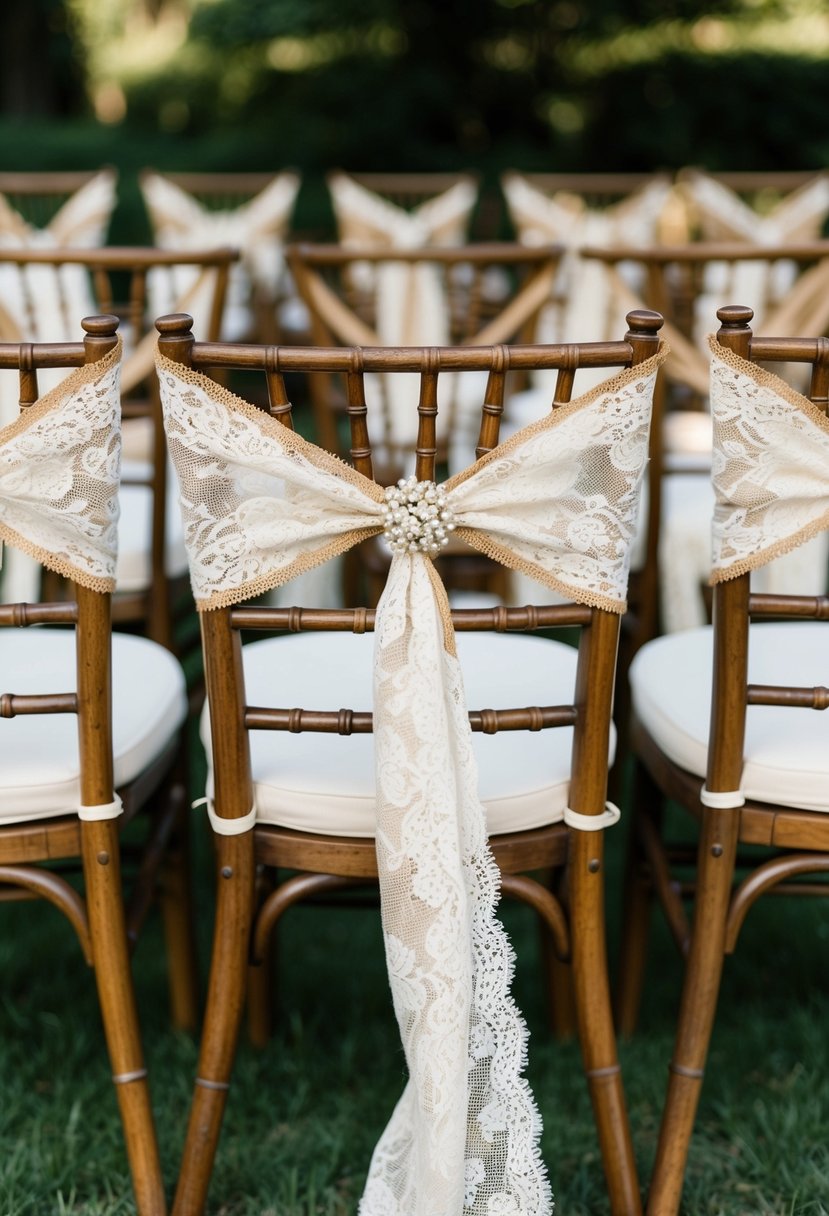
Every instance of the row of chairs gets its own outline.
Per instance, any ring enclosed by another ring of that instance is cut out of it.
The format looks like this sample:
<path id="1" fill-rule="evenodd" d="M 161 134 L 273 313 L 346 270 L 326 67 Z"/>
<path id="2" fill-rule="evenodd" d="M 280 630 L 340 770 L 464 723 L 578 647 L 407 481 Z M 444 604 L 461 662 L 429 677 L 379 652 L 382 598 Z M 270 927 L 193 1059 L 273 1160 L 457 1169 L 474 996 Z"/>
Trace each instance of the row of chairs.
<path id="1" fill-rule="evenodd" d="M 300 899 L 380 880 L 389 963 L 414 1092 L 402 1133 L 407 1142 L 456 1147 L 413 1172 L 393 1149 L 402 1125 L 393 1125 L 370 1169 L 366 1211 L 414 1210 L 414 1195 L 433 1206 L 466 1179 L 480 1205 L 533 1193 L 528 1211 L 546 1211 L 545 1183 L 535 1161 L 532 1102 L 514 1105 L 519 1072 L 490 1067 L 493 1025 L 507 1025 L 508 1042 L 521 1042 L 521 1023 L 502 988 L 507 948 L 496 927 L 485 843 L 487 831 L 504 893 L 530 904 L 544 922 L 554 994 L 564 1006 L 569 975 L 613 1213 L 642 1211 L 610 1010 L 603 926 L 603 830 L 619 816 L 606 801 L 616 649 L 656 372 L 659 315 L 631 312 L 623 342 L 535 346 L 277 348 L 195 341 L 189 316 L 160 320 L 158 378 L 170 453 L 181 486 L 192 581 L 202 626 L 208 700 L 201 733 L 209 754 L 208 808 L 216 839 L 217 916 L 201 1056 L 174 1213 L 204 1211 L 245 996 L 255 1038 L 268 1034 L 268 941 L 282 913 Z M 749 309 L 724 309 L 714 365 L 718 561 L 714 626 L 644 646 L 631 669 L 639 781 L 651 796 L 636 799 L 621 1028 L 631 1031 L 643 972 L 646 913 L 652 891 L 664 902 L 688 965 L 673 1075 L 648 1212 L 676 1212 L 722 962 L 756 896 L 825 867 L 826 749 L 803 722 L 806 706 L 825 707 L 825 689 L 786 688 L 795 652 L 805 687 L 824 652 L 821 625 L 765 625 L 746 660 L 748 614 L 827 618 L 826 597 L 767 599 L 749 591 L 747 570 L 829 525 L 819 473 L 826 441 L 826 341 L 811 339 L 754 339 Z M 74 688 L 67 631 L 35 630 L 29 651 L 9 645 L 5 670 L 22 691 L 2 697 L 3 731 L 32 726 L 35 712 L 78 714 L 80 744 L 61 802 L 36 802 L 43 750 L 9 737 L 2 893 L 43 895 L 67 913 L 94 962 L 139 1212 L 166 1210 L 133 1005 L 116 828 L 149 802 L 152 835 L 126 921 L 132 937 L 149 905 L 156 859 L 162 858 L 176 1023 L 193 1026 L 195 1007 L 179 734 L 186 712 L 183 676 L 168 651 L 143 639 L 112 635 L 113 731 L 109 734 L 108 616 L 115 566 L 112 524 L 118 487 L 117 337 L 114 319 L 87 320 L 85 344 L 0 346 L 2 366 L 19 368 L 24 415 L 4 432 L 3 536 L 75 581 L 74 604 L 10 605 L 1 624 L 76 624 L 78 661 Z M 385 530 L 396 556 L 379 608 L 271 608 L 248 601 Z M 491 558 L 531 575 L 570 602 L 518 608 L 451 609 L 422 556 L 453 533 Z M 417 376 L 412 478 L 389 495 L 377 486 L 369 376 Z M 299 375 L 345 377 L 348 466 L 295 432 L 289 389 Z M 695 926 L 689 931 L 663 851 L 653 783 L 701 817 Z M 457 469 L 438 496 L 438 420 L 449 378 L 481 377 L 474 470 Z M 552 409 L 513 435 L 501 435 L 507 374 L 553 371 Z M 445 969 L 446 934 L 458 931 L 453 895 L 464 888 L 481 937 L 452 947 L 471 959 L 478 986 Z M 739 840 L 797 850 L 790 859 L 774 858 L 732 890 Z M 755 367 L 754 361 L 789 360 L 813 367 L 809 402 Z M 243 371 L 266 379 L 267 409 L 235 397 L 222 381 Z M 75 856 L 83 861 L 86 902 L 39 861 Z M 468 1040 L 477 1046 L 470 1137 L 453 1101 L 467 1083 Z M 83 370 L 39 400 L 38 369 L 81 365 Z M 516 633 L 577 628 L 578 647 Z M 445 1017 L 459 1005 L 470 1010 L 444 1055 Z M 377 628 L 378 680 L 371 691 L 366 636 Z M 580 376 L 605 369 L 612 378 L 578 398 Z M 367 735 L 374 726 L 380 758 L 376 780 Z M 248 629 L 283 634 L 241 646 Z M 72 691 L 45 695 L 57 671 Z M 516 1156 L 531 1165 L 519 1181 L 510 1171 Z M 788 707 L 764 729 L 766 705 Z M 710 748 L 704 715 L 710 701 L 714 714 Z M 287 708 L 268 706 L 275 687 Z M 557 726 L 552 743 L 535 731 Z M 423 1012 L 433 1008 L 441 1039 Z"/>
<path id="2" fill-rule="evenodd" d="M 138 253 L 141 284 L 131 269 L 132 329 L 139 338 L 153 315 L 183 309 L 196 316 L 201 335 L 276 341 L 423 343 L 465 341 L 609 339 L 618 332 L 627 310 L 652 307 L 664 315 L 673 353 L 660 388 L 652 443 L 647 522 L 634 563 L 636 611 L 628 618 L 629 650 L 661 631 L 697 625 L 706 618 L 706 521 L 710 512 L 710 422 L 705 405 L 708 367 L 700 342 L 716 299 L 740 298 L 752 305 L 758 322 L 780 332 L 823 333 L 829 246 L 817 240 L 829 209 L 829 189 L 822 174 L 729 179 L 687 171 L 675 183 L 696 210 L 691 229 L 700 243 L 658 246 L 669 233 L 661 218 L 675 185 L 652 174 L 573 179 L 570 203 L 564 178 L 513 175 L 504 180 L 515 224 L 525 247 L 481 245 L 462 251 L 433 247 L 462 242 L 475 193 L 474 175 L 436 175 L 398 181 L 333 174 L 330 180 L 342 245 L 292 247 L 286 254 L 302 307 L 276 313 L 277 280 L 287 264 L 282 244 L 298 182 L 296 174 L 213 176 L 211 200 L 202 211 L 199 199 L 211 193 L 211 174 L 169 178 L 148 172 L 143 181 L 162 254 Z M 77 179 L 61 174 L 53 189 L 81 188 L 60 211 L 53 233 L 25 235 L 19 218 L 0 215 L 9 251 L 0 270 L 0 329 L 9 340 L 69 337 L 73 318 L 114 304 L 95 283 L 113 273 L 109 254 L 74 253 L 66 244 L 99 244 L 115 194 L 111 172 Z M 165 504 L 163 445 L 146 427 L 131 476 L 139 480 L 124 511 L 117 610 L 122 619 L 153 617 L 153 636 L 169 645 L 172 635 L 171 602 L 186 565 L 180 536 Z M 341 423 L 341 403 L 330 397 L 323 377 L 314 377 L 315 425 L 327 443 Z M 242 256 L 215 291 L 204 250 L 220 241 L 238 245 Z M 769 590 L 808 579 L 807 558 L 798 555 L 764 573 Z M 510 407 L 517 419 L 542 409 L 551 385 L 537 372 L 523 402 L 512 393 Z M 792 192 L 761 218 L 733 192 Z M 398 441 L 390 381 L 374 378 L 372 390 L 384 397 L 388 449 Z M 149 343 L 140 341 L 126 380 L 149 371 Z M 5 182 L 14 203 L 24 198 L 27 175 L 11 175 Z M 475 440 L 470 428 L 456 460 L 466 463 Z M 546 281 L 550 298 L 540 307 L 537 294 Z M 170 588 L 168 594 L 148 596 L 149 586 Z M 405 386 L 398 394 L 405 412 L 408 396 Z M 55 247 L 29 252 L 32 243 Z M 122 267 L 132 251 L 120 250 Z"/>

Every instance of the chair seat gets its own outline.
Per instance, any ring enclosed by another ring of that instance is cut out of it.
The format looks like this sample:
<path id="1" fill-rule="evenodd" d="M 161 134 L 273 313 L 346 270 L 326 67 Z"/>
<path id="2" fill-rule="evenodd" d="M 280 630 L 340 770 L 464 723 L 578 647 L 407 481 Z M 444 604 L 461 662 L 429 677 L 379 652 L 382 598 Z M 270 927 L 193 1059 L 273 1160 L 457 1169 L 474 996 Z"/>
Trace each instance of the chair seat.
<path id="1" fill-rule="evenodd" d="M 250 740 L 258 821 L 312 833 L 371 838 L 375 831 L 374 737 L 365 734 L 347 738 L 331 734 L 252 731 Z M 248 703 L 325 710 L 372 708 L 373 636 L 332 633 L 272 638 L 243 647 Z M 480 735 L 473 736 L 480 777 L 479 787 L 491 835 L 524 830 L 560 821 L 568 800 L 572 727 L 536 732 L 504 732 L 482 740 Z M 522 635 L 459 634 L 457 640 L 469 708 L 473 709 L 561 704 L 572 701 L 577 657 L 575 649 L 560 642 Z M 210 754 L 209 721 L 206 708 L 201 723 L 202 738 Z"/>
<path id="2" fill-rule="evenodd" d="M 180 665 L 169 652 L 147 639 L 116 633 L 112 636 L 114 781 L 117 788 L 129 783 L 158 758 L 186 717 L 187 708 L 184 677 Z M 19 716 L 5 723 L 0 734 L 0 822 L 6 824 L 76 813 L 80 799 L 77 721 L 74 714 Z M 0 634 L 0 668 L 3 690 L 17 694 L 69 692 L 76 688 L 74 635 L 70 631 L 39 629 L 20 631 L 3 630 Z"/>
<path id="3" fill-rule="evenodd" d="M 709 626 L 655 639 L 639 651 L 630 668 L 632 703 L 638 719 L 668 758 L 685 770 L 700 777 L 705 777 L 710 708 L 713 631 Z M 756 706 L 748 708 L 742 790 L 748 800 L 829 813 L 829 724 L 824 715 L 809 709 Z M 764 623 L 752 628 L 749 656 L 749 679 L 753 684 L 811 686 L 825 681 L 829 666 L 829 631 L 818 622 Z"/>

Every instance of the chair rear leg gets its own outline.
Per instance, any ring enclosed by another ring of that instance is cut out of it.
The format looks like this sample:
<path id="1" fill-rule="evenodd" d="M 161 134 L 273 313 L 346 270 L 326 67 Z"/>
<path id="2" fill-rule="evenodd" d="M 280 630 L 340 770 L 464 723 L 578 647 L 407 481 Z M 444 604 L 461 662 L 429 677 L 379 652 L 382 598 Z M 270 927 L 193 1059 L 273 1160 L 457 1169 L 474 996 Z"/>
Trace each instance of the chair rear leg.
<path id="1" fill-rule="evenodd" d="M 623 897 L 622 934 L 616 994 L 616 1016 L 618 1033 L 624 1037 L 631 1037 L 636 1029 L 644 981 L 652 903 L 652 888 L 649 878 L 646 855 L 643 848 L 638 823 L 640 816 L 650 815 L 658 822 L 661 818 L 661 795 L 644 765 L 637 761 L 634 768 L 630 805 L 632 814 L 627 837 Z"/>
<path id="2" fill-rule="evenodd" d="M 173 1211 L 176 1216 L 200 1216 L 204 1209 L 227 1096 L 244 1003 L 254 894 L 253 831 L 248 831 L 240 836 L 217 836 L 217 907 L 208 995 L 196 1081 Z"/>
<path id="3" fill-rule="evenodd" d="M 82 851 L 93 962 L 104 1029 L 124 1132 L 126 1148 L 139 1216 L 164 1216 L 166 1205 L 146 1071 L 141 1046 L 136 1002 L 129 962 L 125 917 L 121 888 L 119 848 L 116 820 L 83 822 L 82 829 Z"/>
<path id="4" fill-rule="evenodd" d="M 250 963 L 247 980 L 247 1004 L 248 1034 L 252 1045 L 260 1049 L 265 1049 L 272 1033 L 273 1018 L 272 986 L 274 979 L 273 955 L 275 951 L 272 938 L 261 959 Z M 263 867 L 257 872 L 255 894 L 255 904 L 257 909 L 274 888 L 273 871 Z"/>
<path id="5" fill-rule="evenodd" d="M 681 1001 L 675 1045 L 647 1208 L 648 1216 L 674 1216 L 679 1210 L 685 1169 L 713 1025 L 724 959 L 725 933 L 739 830 L 739 810 L 705 810 L 698 854 L 698 875 L 693 927 Z"/>
<path id="6" fill-rule="evenodd" d="M 594 1113 L 609 1195 L 611 1216 L 641 1216 L 642 1205 L 614 1033 L 608 978 L 604 926 L 603 833 L 574 831 L 571 835 L 570 886 L 573 985 L 583 1061 Z"/>
<path id="7" fill-rule="evenodd" d="M 188 807 L 183 803 L 178 814 L 178 822 L 172 845 L 167 855 L 161 879 L 161 906 L 166 944 L 171 1014 L 173 1027 L 192 1033 L 197 1031 L 200 1017 L 197 956 L 195 938 L 189 836 Z"/>

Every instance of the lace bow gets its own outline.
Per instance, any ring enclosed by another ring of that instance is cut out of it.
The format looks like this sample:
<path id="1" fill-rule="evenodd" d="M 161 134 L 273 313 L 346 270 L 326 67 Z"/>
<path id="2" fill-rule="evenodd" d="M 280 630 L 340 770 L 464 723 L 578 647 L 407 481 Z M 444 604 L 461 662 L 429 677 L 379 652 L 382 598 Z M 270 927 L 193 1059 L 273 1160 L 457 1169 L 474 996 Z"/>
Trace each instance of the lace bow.
<path id="1" fill-rule="evenodd" d="M 118 491 L 120 472 L 120 369 L 121 343 L 103 359 L 76 370 L 0 432 L 0 537 L 47 567 L 84 586 L 101 592 L 113 591 L 117 547 Z"/>
<path id="2" fill-rule="evenodd" d="M 520 432 L 442 487 L 408 480 L 389 493 L 208 379 L 159 357 L 158 366 L 168 443 L 178 474 L 194 592 L 200 610 L 231 604 L 286 581 L 369 535 L 386 531 L 394 556 L 376 617 L 374 706 L 378 861 L 388 971 L 410 1079 L 372 1158 L 360 1216 L 549 1216 L 553 1201 L 538 1150 L 540 1118 L 523 1074 L 527 1031 L 509 992 L 513 953 L 496 913 L 500 877 L 489 847 L 447 597 L 430 557 L 452 527 L 467 542 L 581 602 L 623 611 L 629 546 L 635 529 L 639 487 L 646 458 L 651 398 L 660 354 Z"/>
<path id="3" fill-rule="evenodd" d="M 720 345 L 714 336 L 708 338 L 712 354 L 710 392 L 714 429 L 713 481 L 716 499 L 712 536 L 712 583 L 726 580 L 765 565 L 829 527 L 829 421 L 816 406 L 772 373 L 759 368 Z"/>

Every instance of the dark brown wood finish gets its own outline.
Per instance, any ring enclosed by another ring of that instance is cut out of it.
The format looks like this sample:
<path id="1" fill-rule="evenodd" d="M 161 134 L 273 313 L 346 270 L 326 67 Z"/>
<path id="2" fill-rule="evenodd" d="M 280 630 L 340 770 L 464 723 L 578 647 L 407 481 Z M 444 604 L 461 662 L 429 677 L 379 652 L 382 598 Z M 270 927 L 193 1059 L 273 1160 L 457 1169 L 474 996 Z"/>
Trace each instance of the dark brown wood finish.
<path id="1" fill-rule="evenodd" d="M 748 801 L 740 808 L 720 809 L 701 805 L 702 780 L 673 764 L 641 723 L 634 721 L 632 735 L 636 759 L 631 840 L 626 885 L 625 929 L 618 1008 L 618 1028 L 626 1036 L 634 1030 L 643 985 L 650 900 L 656 895 L 686 964 L 670 1078 L 647 1209 L 649 1216 L 674 1216 L 680 1209 L 684 1170 L 701 1088 L 725 955 L 732 952 L 749 908 L 762 894 L 828 895 L 829 885 L 791 881 L 804 874 L 825 873 L 829 867 L 829 818 L 824 814 Z M 823 709 L 827 700 L 822 689 L 770 688 L 748 684 L 750 621 L 790 616 L 796 619 L 828 620 L 826 597 L 751 594 L 748 573 L 715 586 L 710 739 L 705 787 L 712 792 L 738 790 L 741 783 L 747 705 L 803 705 Z M 718 309 L 720 343 L 755 362 L 800 362 L 812 366 L 811 390 L 823 405 L 827 339 L 755 338 L 749 326 L 753 314 L 750 308 L 732 306 Z M 697 847 L 665 846 L 661 830 L 661 803 L 666 797 L 686 807 L 700 823 Z M 765 845 L 776 850 L 769 860 L 739 854 L 740 845 Z M 674 868 L 691 866 L 696 855 L 695 879 L 676 879 Z M 690 929 L 682 899 L 693 897 L 693 925 Z"/>
<path id="2" fill-rule="evenodd" d="M 14 823 L 0 822 L 0 900 L 41 897 L 65 914 L 74 928 L 87 963 L 93 967 L 138 1211 L 143 1216 L 163 1216 L 166 1208 L 128 955 L 139 922 L 159 883 L 165 888 L 163 914 L 170 953 L 172 1018 L 179 1027 L 194 1030 L 199 1016 L 189 883 L 186 876 L 186 827 L 175 737 L 161 756 L 130 785 L 118 791 L 126 808 L 121 818 L 96 821 L 81 820 L 76 815 Z M 0 607 L 0 627 L 21 628 L 40 624 L 73 626 L 64 636 L 76 652 L 77 692 L 21 697 L 9 691 L 0 696 L 0 718 L 22 712 L 75 713 L 78 721 L 81 803 L 92 807 L 113 802 L 111 655 L 111 597 L 70 583 L 73 599 L 61 603 L 5 604 Z M 0 351 L 2 367 L 24 367 L 32 374 L 45 367 L 76 367 L 96 361 L 115 346 L 118 318 L 99 315 L 82 321 L 86 336 L 83 343 L 3 345 Z M 123 899 L 118 831 L 148 802 L 148 844 L 133 892 L 133 911 L 128 915 Z M 77 862 L 84 876 L 82 895 L 63 875 L 49 868 L 56 861 Z"/>
<path id="3" fill-rule="evenodd" d="M 193 1216 L 204 1211 L 245 996 L 252 1007 L 251 1030 L 260 1043 L 266 1039 L 270 1017 L 266 1002 L 268 985 L 260 969 L 266 965 L 269 937 L 285 909 L 303 897 L 377 879 L 374 839 L 322 836 L 261 824 L 238 835 L 217 835 L 217 913 L 207 1011 L 196 1086 L 174 1209 L 176 1216 Z M 566 973 L 572 970 L 579 1031 L 614 1215 L 640 1213 L 641 1207 L 611 1019 L 604 946 L 602 833 L 573 830 L 561 824 L 491 839 L 506 893 L 534 906 L 550 933 L 551 951 Z M 629 315 L 630 332 L 623 341 L 577 346 L 454 347 L 429 349 L 335 348 L 273 349 L 193 342 L 186 315 L 157 321 L 162 352 L 187 366 L 208 372 L 231 367 L 267 372 L 343 372 L 348 378 L 354 464 L 371 476 L 372 458 L 361 379 L 366 371 L 416 371 L 421 374 L 420 425 L 417 443 L 421 474 L 431 476 L 433 465 L 434 384 L 445 371 L 489 370 L 491 387 L 482 411 L 481 446 L 487 450 L 498 443 L 499 379 L 508 368 L 558 368 L 566 377 L 576 355 L 580 366 L 626 367 L 654 353 L 661 318 L 649 312 Z M 370 728 L 370 713 L 347 710 L 334 714 L 249 706 L 245 697 L 240 630 L 341 630 L 360 634 L 375 627 L 373 609 L 270 608 L 242 605 L 201 614 L 211 721 L 216 812 L 225 818 L 238 818 L 250 812 L 253 790 L 247 734 L 249 728 L 337 730 L 345 734 Z M 528 630 L 568 624 L 581 628 L 577 685 L 573 705 L 470 711 L 472 727 L 485 731 L 576 724 L 570 807 L 588 816 L 602 813 L 606 794 L 608 738 L 619 617 L 577 604 L 523 608 L 452 611 L 455 629 Z M 255 883 L 256 866 L 300 872 L 284 881 Z M 554 871 L 567 879 L 553 889 L 548 876 Z M 569 892 L 566 902 L 555 894 L 559 887 Z"/>

